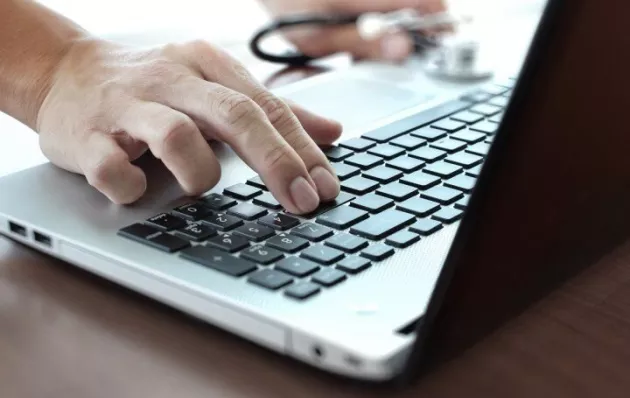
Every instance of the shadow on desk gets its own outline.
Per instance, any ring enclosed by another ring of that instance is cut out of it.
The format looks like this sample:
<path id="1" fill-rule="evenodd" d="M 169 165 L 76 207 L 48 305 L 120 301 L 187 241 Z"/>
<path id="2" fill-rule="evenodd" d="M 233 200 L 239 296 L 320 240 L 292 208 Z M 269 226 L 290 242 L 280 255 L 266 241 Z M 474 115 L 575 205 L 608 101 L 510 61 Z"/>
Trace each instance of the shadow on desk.
<path id="1" fill-rule="evenodd" d="M 396 392 L 343 381 L 279 356 L 92 275 L 16 244 L 0 238 L 0 396 L 5 397 L 213 397 L 377 397 L 626 397 L 630 388 L 630 274 L 630 242 L 622 247 L 452 363 L 420 380 L 408 389 Z"/>

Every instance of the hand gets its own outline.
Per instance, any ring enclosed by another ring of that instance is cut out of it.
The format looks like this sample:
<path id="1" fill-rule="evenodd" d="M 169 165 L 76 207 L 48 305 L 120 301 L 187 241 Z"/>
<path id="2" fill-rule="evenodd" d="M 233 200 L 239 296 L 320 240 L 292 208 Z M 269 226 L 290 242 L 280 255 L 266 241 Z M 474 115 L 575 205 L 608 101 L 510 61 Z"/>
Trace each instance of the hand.
<path id="1" fill-rule="evenodd" d="M 307 55 L 316 57 L 325 56 L 341 52 L 347 52 L 357 58 L 386 60 L 396 62 L 401 61 L 408 57 L 413 51 L 413 43 L 410 37 L 404 33 L 396 33 L 371 41 L 363 40 L 354 26 L 340 27 L 315 27 L 305 26 L 295 30 L 287 31 L 286 37 L 294 43 L 300 51 Z M 408 8 L 412 8 L 424 13 L 443 12 L 446 8 L 443 0 L 262 0 L 274 17 L 304 13 L 327 13 L 355 14 L 367 12 L 388 12 Z"/>
<path id="2" fill-rule="evenodd" d="M 216 140 L 229 144 L 247 164 L 259 174 L 277 200 L 290 212 L 307 213 L 316 209 L 321 200 L 335 199 L 339 192 L 339 183 L 331 166 L 317 144 L 327 145 L 335 141 L 341 133 L 340 125 L 312 114 L 294 105 L 290 106 L 257 83 L 243 66 L 222 51 L 204 42 L 197 41 L 140 51 L 98 40 L 84 39 L 73 44 L 52 76 L 52 84 L 39 110 L 36 129 L 40 134 L 40 143 L 44 154 L 55 164 L 67 170 L 85 175 L 88 182 L 115 203 L 128 204 L 140 198 L 146 190 L 147 181 L 144 172 L 131 163 L 148 150 L 165 164 L 187 194 L 196 195 L 206 192 L 218 182 L 221 174 L 219 164 L 207 140 Z"/>

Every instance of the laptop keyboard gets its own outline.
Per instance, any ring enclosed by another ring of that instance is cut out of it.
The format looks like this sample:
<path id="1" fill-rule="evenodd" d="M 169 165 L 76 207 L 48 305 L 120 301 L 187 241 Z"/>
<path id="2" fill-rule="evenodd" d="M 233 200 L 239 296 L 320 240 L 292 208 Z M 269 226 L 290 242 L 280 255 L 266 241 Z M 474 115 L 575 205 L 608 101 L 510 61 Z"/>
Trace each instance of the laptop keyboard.
<path id="1" fill-rule="evenodd" d="M 461 218 L 510 96 L 514 81 L 488 85 L 484 89 L 365 134 L 324 149 L 340 180 L 342 192 L 334 202 L 324 203 L 313 214 L 298 216 L 287 213 L 268 191 L 260 178 L 256 177 L 228 188 L 221 194 L 213 193 L 184 205 L 121 229 L 118 235 L 206 267 L 212 272 L 220 272 L 235 278 L 243 278 L 254 287 L 284 294 L 287 298 L 303 301 L 335 287 L 393 255 L 398 250 L 404 250 Z"/>

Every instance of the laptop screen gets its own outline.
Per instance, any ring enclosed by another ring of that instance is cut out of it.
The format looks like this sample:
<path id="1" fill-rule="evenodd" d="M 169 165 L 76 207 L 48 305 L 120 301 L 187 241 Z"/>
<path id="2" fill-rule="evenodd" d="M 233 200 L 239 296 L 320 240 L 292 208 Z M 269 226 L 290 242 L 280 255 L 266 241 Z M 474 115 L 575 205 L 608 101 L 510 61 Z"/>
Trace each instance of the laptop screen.
<path id="1" fill-rule="evenodd" d="M 578 272 L 598 259 L 630 236 L 630 64 L 629 3 L 624 1 L 552 0 L 547 5 L 510 102 L 439 279 L 426 314 L 418 328 L 416 346 L 408 367 L 408 374 L 458 355 Z"/>

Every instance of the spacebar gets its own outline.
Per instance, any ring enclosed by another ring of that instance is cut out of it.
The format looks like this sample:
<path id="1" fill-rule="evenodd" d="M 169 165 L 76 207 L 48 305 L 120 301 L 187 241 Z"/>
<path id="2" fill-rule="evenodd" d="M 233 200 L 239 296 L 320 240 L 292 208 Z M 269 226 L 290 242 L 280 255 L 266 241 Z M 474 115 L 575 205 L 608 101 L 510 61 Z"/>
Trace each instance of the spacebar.
<path id="1" fill-rule="evenodd" d="M 245 260 L 232 256 L 225 252 L 212 248 L 199 245 L 187 249 L 180 252 L 180 256 L 185 259 L 195 262 L 202 265 L 233 276 L 242 276 L 251 272 L 257 269 L 255 264 Z"/>

